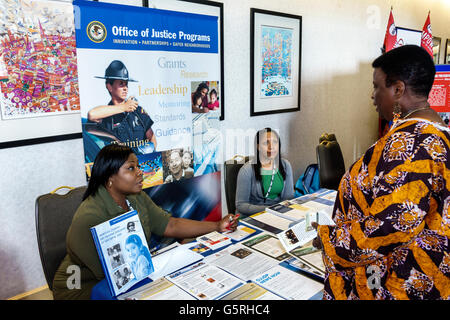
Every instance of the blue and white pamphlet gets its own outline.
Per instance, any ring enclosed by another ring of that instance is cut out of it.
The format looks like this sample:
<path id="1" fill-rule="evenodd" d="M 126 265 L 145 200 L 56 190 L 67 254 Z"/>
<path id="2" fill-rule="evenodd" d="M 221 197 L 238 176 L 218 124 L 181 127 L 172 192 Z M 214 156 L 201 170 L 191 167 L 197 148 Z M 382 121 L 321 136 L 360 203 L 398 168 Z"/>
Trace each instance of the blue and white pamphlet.
<path id="1" fill-rule="evenodd" d="M 133 210 L 91 228 L 91 232 L 99 255 L 102 267 L 112 295 L 116 296 L 126 291 L 131 287 L 143 279 L 148 277 L 154 270 L 150 253 L 143 229 L 138 214 L 137 210 Z"/>

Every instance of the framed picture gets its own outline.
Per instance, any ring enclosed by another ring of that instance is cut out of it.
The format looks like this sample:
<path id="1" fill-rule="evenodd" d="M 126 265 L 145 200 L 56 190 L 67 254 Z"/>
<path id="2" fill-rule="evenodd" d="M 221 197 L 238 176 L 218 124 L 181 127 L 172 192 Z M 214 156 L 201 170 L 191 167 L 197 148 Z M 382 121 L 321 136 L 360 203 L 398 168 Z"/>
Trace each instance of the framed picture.
<path id="1" fill-rule="evenodd" d="M 433 37 L 433 60 L 435 64 L 439 64 L 440 62 L 440 54 L 441 42 L 441 38 L 437 37 Z"/>
<path id="2" fill-rule="evenodd" d="M 205 82 L 210 85 L 208 96 L 209 100 L 213 86 L 215 90 L 215 101 L 218 101 L 220 113 L 220 120 L 224 120 L 224 111 L 225 107 L 224 92 L 224 47 L 223 36 L 224 32 L 223 17 L 223 3 L 205 0 L 143 0 L 143 5 L 147 7 L 152 8 L 168 10 L 213 16 L 217 17 L 218 21 L 218 42 L 219 46 L 218 51 L 218 64 L 219 66 L 217 72 L 219 75 L 218 79 L 209 77 L 190 79 L 194 82 L 195 81 Z M 204 72 L 196 72 L 199 74 Z M 208 72 L 209 75 L 212 72 Z"/>
<path id="3" fill-rule="evenodd" d="M 79 138 L 81 138 L 80 105 L 78 89 L 76 52 L 74 30 L 73 5 L 69 3 L 50 1 L 40 1 L 36 3 L 28 0 L 17 2 L 7 2 L 4 6 L 4 11 L 12 14 L 0 14 L 0 22 L 4 30 L 0 36 L 1 43 L 0 66 L 0 149 L 14 147 Z M 27 21 L 26 25 L 21 22 Z"/>
<path id="4" fill-rule="evenodd" d="M 414 45 L 421 46 L 421 38 L 422 32 L 421 30 L 417 30 L 401 27 L 396 27 L 397 35 L 397 44 L 398 46 L 409 45 L 413 44 Z"/>
<path id="5" fill-rule="evenodd" d="M 444 65 L 445 64 L 450 64 L 450 39 L 446 39 L 445 57 Z"/>
<path id="6" fill-rule="evenodd" d="M 250 115 L 254 116 L 296 111 L 300 111 L 301 77 L 301 48 L 302 16 L 251 8 L 250 30 L 251 28 L 250 55 L 251 62 L 250 67 Z"/>

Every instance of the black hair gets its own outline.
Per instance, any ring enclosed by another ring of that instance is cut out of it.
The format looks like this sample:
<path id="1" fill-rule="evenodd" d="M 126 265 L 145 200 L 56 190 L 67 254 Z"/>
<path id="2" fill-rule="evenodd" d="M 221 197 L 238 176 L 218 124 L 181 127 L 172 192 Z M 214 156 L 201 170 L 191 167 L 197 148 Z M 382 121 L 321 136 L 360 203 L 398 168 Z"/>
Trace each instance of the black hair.
<path id="1" fill-rule="evenodd" d="M 389 51 L 380 56 L 372 62 L 372 68 L 380 68 L 386 75 L 386 87 L 390 87 L 395 81 L 403 81 L 407 87 L 411 89 L 414 95 L 419 96 L 428 97 L 428 96 L 433 84 L 436 71 L 434 63 L 429 53 L 421 47 L 414 45 L 405 45 Z"/>
<path id="2" fill-rule="evenodd" d="M 255 138 L 255 148 L 256 164 L 253 164 L 253 168 L 256 180 L 261 182 L 262 181 L 261 174 L 261 164 L 259 154 L 259 147 L 260 137 L 265 133 L 269 133 L 269 132 L 273 134 L 277 137 L 278 141 L 279 149 L 278 154 L 277 165 L 282 176 L 284 181 L 286 178 L 286 172 L 281 160 L 281 141 L 279 136 L 277 132 L 268 127 L 263 129 L 262 129 L 257 132 Z"/>
<path id="3" fill-rule="evenodd" d="M 203 97 L 200 91 L 196 91 L 196 93 L 195 91 L 193 95 L 192 102 L 195 106 L 196 104 L 198 99 Z"/>
<path id="4" fill-rule="evenodd" d="M 101 185 L 105 186 L 107 182 L 110 177 L 118 172 L 120 168 L 127 160 L 130 154 L 134 153 L 131 148 L 127 146 L 120 145 L 113 143 L 102 148 L 99 152 L 96 157 L 92 168 L 91 175 L 88 185 L 87 189 L 83 196 L 83 201 L 91 195 L 95 195 Z"/>
<path id="5" fill-rule="evenodd" d="M 214 94 L 217 96 L 218 95 L 216 90 L 214 89 L 212 89 L 209 93 L 209 95 Z"/>
<path id="6" fill-rule="evenodd" d="M 207 84 L 205 83 L 207 82 L 201 82 L 198 86 L 196 91 L 199 92 L 204 89 L 207 89 L 209 92 L 209 88 Z"/>

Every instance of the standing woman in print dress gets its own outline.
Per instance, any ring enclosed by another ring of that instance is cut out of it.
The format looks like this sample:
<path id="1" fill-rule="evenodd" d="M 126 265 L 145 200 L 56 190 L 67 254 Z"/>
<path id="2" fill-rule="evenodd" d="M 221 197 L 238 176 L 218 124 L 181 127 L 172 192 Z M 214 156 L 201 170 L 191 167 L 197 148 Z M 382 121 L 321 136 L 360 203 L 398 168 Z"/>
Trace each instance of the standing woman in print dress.
<path id="1" fill-rule="evenodd" d="M 407 45 L 392 50 L 377 58 L 373 63 L 373 91 L 372 98 L 380 116 L 388 121 L 393 120 L 393 124 L 388 133 L 370 147 L 362 157 L 352 165 L 341 180 L 333 212 L 334 226 L 313 224 L 318 230 L 318 236 L 313 242 L 316 247 L 323 249 L 323 256 L 326 272 L 324 299 L 450 299 L 450 211 L 450 131 L 435 111 L 431 109 L 427 101 L 435 77 L 435 67 L 431 57 L 422 47 Z"/>

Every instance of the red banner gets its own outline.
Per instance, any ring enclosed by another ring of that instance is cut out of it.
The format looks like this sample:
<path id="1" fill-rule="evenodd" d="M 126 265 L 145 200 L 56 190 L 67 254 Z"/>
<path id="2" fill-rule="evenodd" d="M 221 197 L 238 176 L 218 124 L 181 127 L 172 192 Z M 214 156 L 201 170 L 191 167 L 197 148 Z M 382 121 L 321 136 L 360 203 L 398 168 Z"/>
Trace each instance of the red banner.
<path id="1" fill-rule="evenodd" d="M 431 25 L 430 20 L 430 13 L 428 13 L 428 16 L 425 23 L 423 27 L 421 38 L 421 45 L 433 58 L 433 42 Z"/>
<path id="2" fill-rule="evenodd" d="M 391 10 L 385 35 L 384 44 L 385 52 L 387 52 L 391 50 L 396 47 L 397 37 L 397 33 L 392 12 L 392 8 Z"/>

